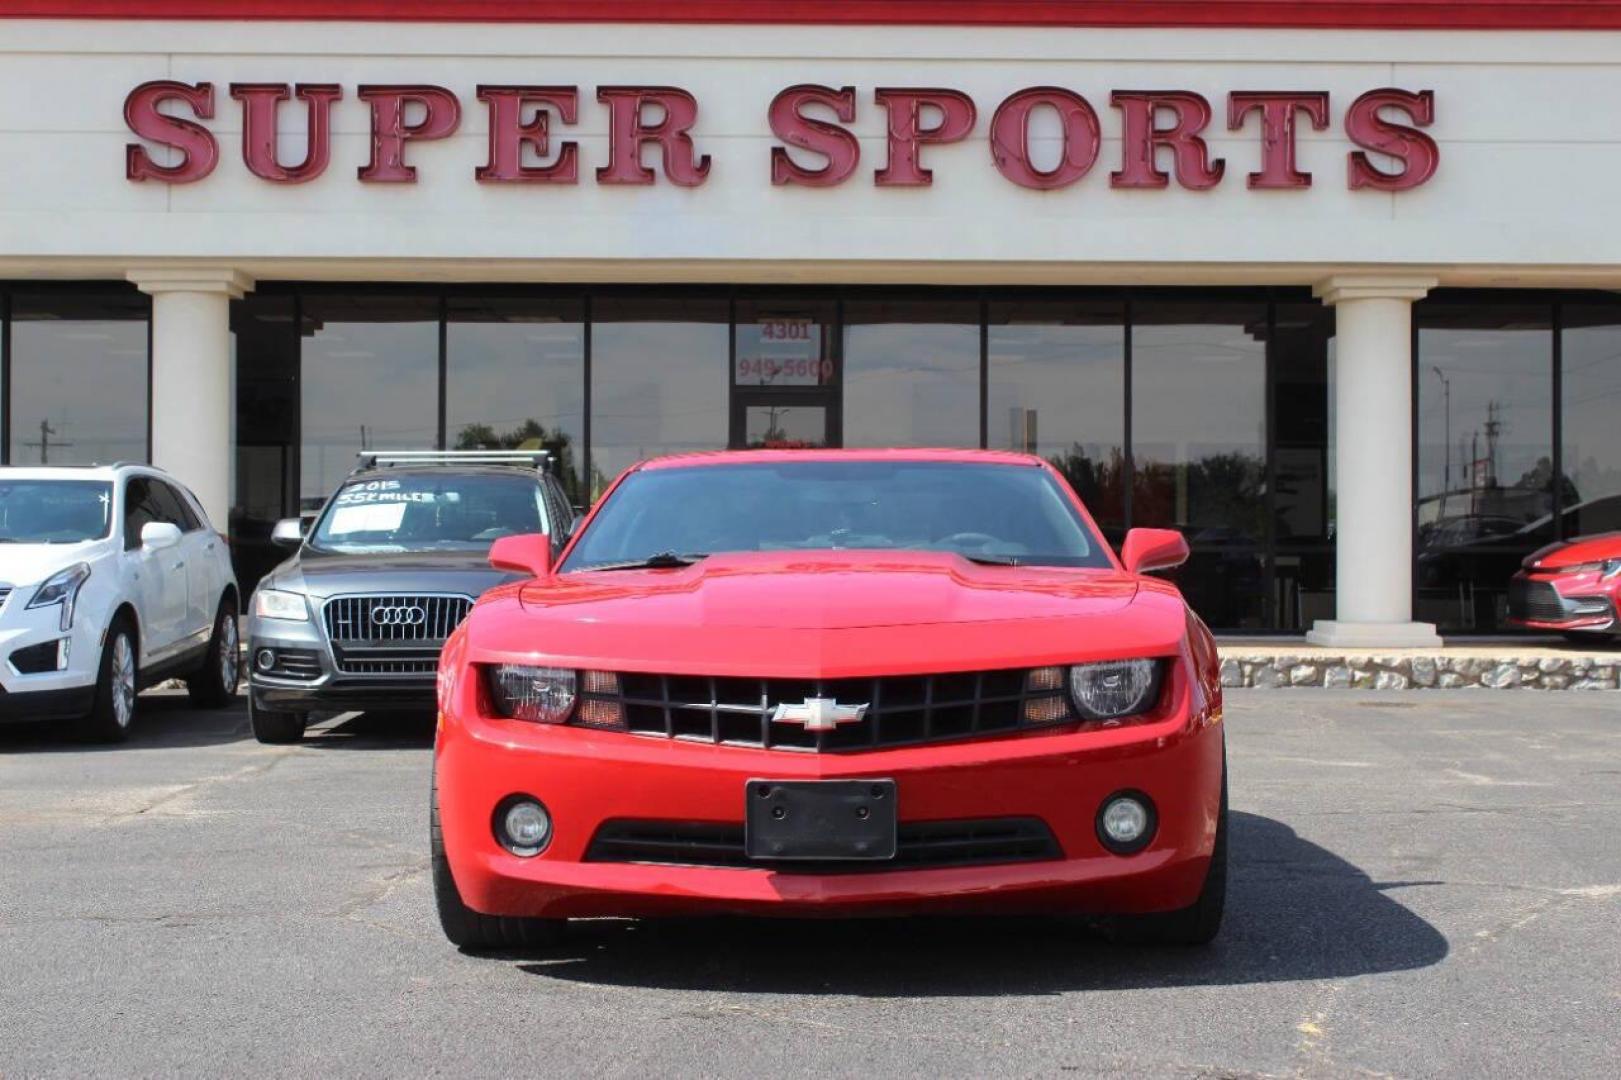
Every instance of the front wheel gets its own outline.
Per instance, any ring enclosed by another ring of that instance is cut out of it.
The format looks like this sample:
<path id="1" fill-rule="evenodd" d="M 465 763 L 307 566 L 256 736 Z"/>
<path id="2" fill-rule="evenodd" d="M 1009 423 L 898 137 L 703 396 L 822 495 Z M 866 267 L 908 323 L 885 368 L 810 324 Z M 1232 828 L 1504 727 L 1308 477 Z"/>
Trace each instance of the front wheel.
<path id="1" fill-rule="evenodd" d="M 253 733 L 259 742 L 267 744 L 289 744 L 301 741 L 306 729 L 308 718 L 306 714 L 301 713 L 261 709 L 249 694 L 249 716 Z"/>
<path id="2" fill-rule="evenodd" d="M 567 920 L 492 916 L 477 912 L 464 903 L 453 878 L 443 844 L 435 775 L 431 784 L 430 807 L 430 854 L 432 882 L 437 911 L 442 930 L 452 944 L 465 949 L 516 949 L 533 948 L 555 943 Z"/>
<path id="3" fill-rule="evenodd" d="M 1224 760 L 1216 835 L 1204 884 L 1195 903 L 1180 910 L 1117 918 L 1110 928 L 1116 938 L 1135 944 L 1183 946 L 1202 946 L 1212 941 L 1218 932 L 1223 918 L 1227 879 L 1228 856 L 1227 851 L 1228 813 L 1227 772 Z"/>
<path id="4" fill-rule="evenodd" d="M 79 734 L 90 742 L 120 742 L 126 740 L 134 717 L 138 687 L 138 661 L 134 633 L 126 619 L 120 617 L 110 627 L 103 647 L 91 712 L 79 722 Z"/>
<path id="5" fill-rule="evenodd" d="M 240 646 L 236 605 L 233 599 L 227 596 L 221 600 L 215 620 L 213 631 L 202 666 L 186 680 L 189 699 L 194 706 L 202 708 L 223 708 L 235 700 L 240 677 Z"/>

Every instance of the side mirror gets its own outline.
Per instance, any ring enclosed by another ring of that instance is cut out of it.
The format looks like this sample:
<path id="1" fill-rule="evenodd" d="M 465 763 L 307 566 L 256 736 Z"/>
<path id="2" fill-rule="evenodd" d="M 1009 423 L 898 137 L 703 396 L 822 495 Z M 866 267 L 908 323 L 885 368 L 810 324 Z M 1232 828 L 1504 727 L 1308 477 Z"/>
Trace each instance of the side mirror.
<path id="1" fill-rule="evenodd" d="M 495 541 L 490 549 L 489 562 L 494 568 L 544 579 L 550 577 L 552 572 L 552 545 L 549 537 L 542 532 L 502 537 Z"/>
<path id="2" fill-rule="evenodd" d="M 142 547 L 149 550 L 156 551 L 174 546 L 180 542 L 182 534 L 178 526 L 169 522 L 148 522 L 142 528 L 140 538 Z"/>
<path id="3" fill-rule="evenodd" d="M 1189 558 L 1190 549 L 1183 535 L 1178 530 L 1149 528 L 1134 528 L 1128 532 L 1121 550 L 1121 558 L 1126 570 L 1132 573 L 1141 573 L 1172 568 L 1181 565 Z"/>
<path id="4" fill-rule="evenodd" d="M 304 527 L 301 518 L 288 518 L 277 521 L 272 530 L 271 539 L 274 544 L 285 547 L 296 548 L 302 543 L 304 535 Z"/>

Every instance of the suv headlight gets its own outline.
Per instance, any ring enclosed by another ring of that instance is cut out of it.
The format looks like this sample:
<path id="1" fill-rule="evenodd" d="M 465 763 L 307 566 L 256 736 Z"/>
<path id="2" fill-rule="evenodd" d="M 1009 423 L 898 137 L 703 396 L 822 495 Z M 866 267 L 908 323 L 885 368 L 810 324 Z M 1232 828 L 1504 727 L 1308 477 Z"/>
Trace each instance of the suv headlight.
<path id="1" fill-rule="evenodd" d="M 261 618 L 294 621 L 309 621 L 308 608 L 304 597 L 299 594 L 267 589 L 258 589 L 254 595 L 254 614 Z"/>
<path id="2" fill-rule="evenodd" d="M 487 667 L 487 683 L 495 710 L 502 717 L 548 724 L 561 724 L 567 720 L 575 703 L 577 688 L 577 672 L 567 669 L 521 665 L 502 664 Z"/>
<path id="3" fill-rule="evenodd" d="M 1155 659 L 1127 659 L 1077 665 L 1070 668 L 1069 681 L 1072 702 L 1082 719 L 1096 721 L 1117 719 L 1146 711 L 1156 703 L 1162 679 L 1163 662 Z"/>
<path id="4" fill-rule="evenodd" d="M 27 610 L 61 604 L 60 631 L 71 630 L 77 597 L 82 587 L 91 575 L 91 567 L 86 563 L 77 563 L 54 574 L 43 583 L 27 605 Z"/>

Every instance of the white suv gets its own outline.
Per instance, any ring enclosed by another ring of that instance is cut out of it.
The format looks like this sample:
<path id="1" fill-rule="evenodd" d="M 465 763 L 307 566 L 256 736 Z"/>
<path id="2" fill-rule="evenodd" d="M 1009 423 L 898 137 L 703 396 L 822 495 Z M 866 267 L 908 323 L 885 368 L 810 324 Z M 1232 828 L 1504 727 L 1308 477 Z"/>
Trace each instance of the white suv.
<path id="1" fill-rule="evenodd" d="M 214 530 L 194 496 L 163 471 L 144 466 L 121 464 L 108 467 L 0 467 L 0 720 L 73 720 L 85 737 L 114 742 L 127 736 L 139 690 L 168 677 L 185 678 L 193 703 L 209 708 L 232 702 L 238 685 L 238 594 L 225 538 Z"/>

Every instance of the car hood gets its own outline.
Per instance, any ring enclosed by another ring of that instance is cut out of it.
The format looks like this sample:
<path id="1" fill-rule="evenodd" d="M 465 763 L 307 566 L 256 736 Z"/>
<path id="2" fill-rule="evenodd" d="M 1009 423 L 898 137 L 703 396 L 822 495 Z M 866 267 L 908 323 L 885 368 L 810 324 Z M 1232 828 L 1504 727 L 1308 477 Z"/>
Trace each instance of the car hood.
<path id="1" fill-rule="evenodd" d="M 92 561 L 106 551 L 107 541 L 87 541 L 70 544 L 0 544 L 0 585 L 21 586 L 42 582 L 51 575 L 76 563 Z"/>
<path id="2" fill-rule="evenodd" d="M 1128 605 L 1137 589 L 1134 577 L 1076 569 L 983 566 L 949 553 L 795 552 L 721 554 L 683 568 L 577 572 L 525 587 L 521 594 L 526 608 L 555 611 L 556 617 L 648 626 L 828 629 L 987 622 L 1108 613 Z"/>
<path id="3" fill-rule="evenodd" d="M 798 552 L 717 555 L 686 568 L 570 573 L 490 593 L 482 614 L 469 621 L 469 649 L 483 659 L 528 659 L 543 655 L 569 666 L 651 671 L 830 676 L 907 671 L 988 669 L 1074 661 L 1094 656 L 1162 655 L 1176 651 L 1187 626 L 1186 609 L 1170 586 L 1113 570 L 980 566 L 948 553 Z"/>
<path id="4" fill-rule="evenodd" d="M 283 564 L 266 583 L 266 587 L 304 592 L 315 598 L 357 593 L 445 593 L 464 594 L 475 598 L 491 587 L 516 579 L 515 575 L 490 567 L 486 552 L 447 552 L 336 554 L 303 549 L 295 559 Z"/>
<path id="5" fill-rule="evenodd" d="M 1617 558 L 1621 558 L 1621 531 L 1574 539 L 1545 546 L 1526 558 L 1524 564 L 1527 568 L 1554 569 Z"/>

